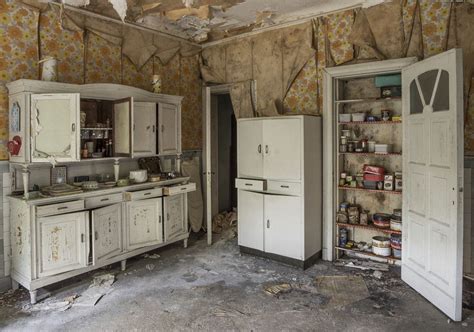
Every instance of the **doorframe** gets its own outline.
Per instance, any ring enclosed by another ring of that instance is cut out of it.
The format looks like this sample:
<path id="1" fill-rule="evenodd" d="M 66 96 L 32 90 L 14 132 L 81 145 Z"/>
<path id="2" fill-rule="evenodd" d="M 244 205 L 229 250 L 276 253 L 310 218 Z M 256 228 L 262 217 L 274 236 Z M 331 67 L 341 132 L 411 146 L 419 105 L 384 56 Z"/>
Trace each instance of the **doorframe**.
<path id="1" fill-rule="evenodd" d="M 333 100 L 338 94 L 337 87 L 335 83 L 336 79 L 341 79 L 355 77 L 373 76 L 379 74 L 388 74 L 397 72 L 401 74 L 401 69 L 418 61 L 416 57 L 410 57 L 390 60 L 377 61 L 358 64 L 327 68 L 323 70 L 323 141 L 323 239 L 322 260 L 333 261 L 335 257 L 334 247 L 335 237 L 335 213 L 336 191 L 334 186 L 337 176 L 335 168 L 335 146 L 337 130 L 337 120 L 335 116 L 335 112 Z"/>
<path id="2" fill-rule="evenodd" d="M 212 154 L 211 146 L 212 132 L 211 134 L 212 122 L 212 107 L 211 103 L 212 95 L 230 94 L 233 83 L 226 83 L 228 84 L 208 85 L 203 86 L 202 91 L 203 110 L 202 133 L 203 148 L 202 150 L 203 170 L 202 174 L 203 192 L 203 196 L 205 204 L 204 209 L 205 210 L 204 215 L 207 228 L 207 239 L 208 245 L 212 245 L 212 176 L 212 172 L 208 167 L 212 167 L 212 159 L 218 157 Z M 256 105 L 256 80 L 251 80 L 251 90 L 253 102 L 253 105 Z M 211 192 L 210 199 L 208 199 L 208 193 Z"/>

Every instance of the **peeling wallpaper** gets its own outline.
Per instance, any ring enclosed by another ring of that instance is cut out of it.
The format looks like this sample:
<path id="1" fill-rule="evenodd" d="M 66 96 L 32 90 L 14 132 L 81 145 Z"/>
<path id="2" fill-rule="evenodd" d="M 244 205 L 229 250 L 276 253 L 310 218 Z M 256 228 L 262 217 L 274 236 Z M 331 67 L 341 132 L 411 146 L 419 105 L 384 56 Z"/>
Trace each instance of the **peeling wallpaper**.
<path id="1" fill-rule="evenodd" d="M 456 6 L 470 6 L 466 4 L 455 4 L 448 2 L 425 0 L 395 1 L 368 8 L 363 10 L 368 19 L 369 36 L 379 51 L 378 55 L 390 58 L 419 55 L 425 58 L 438 54 L 456 45 L 454 23 L 452 31 L 449 32 L 455 10 Z M 351 41 L 352 28 L 360 9 L 356 9 L 324 16 L 313 21 L 313 46 L 317 51 L 302 68 L 284 98 L 281 112 L 287 114 L 320 114 L 322 110 L 322 71 L 325 67 L 356 63 L 360 61 L 376 61 L 376 53 L 368 47 L 356 47 Z M 229 44 L 222 43 L 205 49 L 202 55 L 210 59 L 221 58 L 218 54 L 226 54 L 225 60 L 216 61 L 216 67 L 211 68 L 214 73 L 226 72 L 226 83 L 232 83 L 228 69 L 232 63 L 228 50 L 236 45 L 257 39 L 252 35 Z M 471 101 L 465 112 L 465 152 L 470 155 L 474 154 L 474 85 L 470 89 L 470 96 L 467 92 L 468 86 L 465 85 L 465 92 Z M 252 79 L 257 79 L 257 98 L 268 94 L 260 90 L 278 88 L 282 84 L 261 85 L 254 73 Z M 284 35 L 286 27 L 267 35 L 267 39 L 278 40 L 279 36 Z M 255 62 L 256 53 L 254 48 L 249 48 L 249 64 Z M 469 7 L 459 7 L 461 11 L 474 12 L 474 4 Z M 471 50 L 464 48 L 465 64 Z M 466 43 L 457 47 L 470 46 Z"/>
<path id="2" fill-rule="evenodd" d="M 36 9 L 20 3 L 15 0 L 0 0 L 0 160 L 8 160 L 8 155 L 5 145 L 8 139 L 8 92 L 4 84 L 22 78 L 39 79 L 38 60 L 46 56 L 58 57 L 58 81 L 66 83 L 119 83 L 149 90 L 152 75 L 156 73 L 162 76 L 164 93 L 184 95 L 182 110 L 183 149 L 201 149 L 201 83 L 198 64 L 198 56 L 184 57 L 177 55 L 165 66 L 155 57 L 151 58 L 139 71 L 121 51 L 121 47 L 113 44 L 93 33 L 62 30 L 57 11 L 49 9 L 41 13 Z"/>

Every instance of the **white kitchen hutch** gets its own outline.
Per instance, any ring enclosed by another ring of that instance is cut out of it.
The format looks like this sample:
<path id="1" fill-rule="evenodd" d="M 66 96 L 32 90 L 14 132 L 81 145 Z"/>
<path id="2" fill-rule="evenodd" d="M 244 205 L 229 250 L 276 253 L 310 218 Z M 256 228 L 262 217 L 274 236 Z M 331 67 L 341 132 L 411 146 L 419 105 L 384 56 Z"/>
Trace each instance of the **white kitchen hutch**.
<path id="1" fill-rule="evenodd" d="M 415 58 L 398 59 L 330 68 L 325 69 L 324 81 L 325 105 L 324 138 L 324 226 L 323 259 L 332 260 L 345 253 L 392 262 L 401 262 L 393 257 L 383 257 L 339 246 L 338 241 L 341 227 L 349 229 L 350 236 L 358 241 L 371 241 L 372 236 L 390 231 L 378 229 L 374 226 L 339 224 L 336 217 L 340 202 L 350 201 L 362 206 L 369 206 L 371 213 L 380 212 L 390 213 L 393 208 L 402 208 L 402 279 L 454 320 L 461 320 L 462 259 L 463 241 L 463 86 L 461 49 L 454 49 L 418 62 Z M 401 171 L 403 175 L 403 192 L 340 187 L 340 172 L 357 170 L 365 164 L 380 165 L 391 172 Z M 382 155 L 371 153 L 350 153 L 340 149 L 342 131 L 351 128 L 362 137 L 368 136 L 380 142 L 393 144 L 393 152 Z M 401 97 L 386 99 L 371 94 L 375 87 L 373 83 L 375 76 L 396 73 L 401 74 Z M 401 115 L 401 122 L 344 123 L 340 122 L 340 115 L 366 111 L 380 115 L 380 111 L 388 108 L 396 115 Z"/>
<path id="2" fill-rule="evenodd" d="M 187 193 L 195 190 L 195 184 L 186 177 L 88 191 L 56 197 L 46 197 L 30 192 L 29 174 L 43 167 L 64 163 L 70 166 L 110 160 L 114 163 L 115 180 L 119 178 L 119 161 L 146 156 L 175 156 L 178 171 L 181 152 L 181 105 L 182 97 L 151 93 L 137 88 L 114 84 L 91 84 L 79 85 L 29 80 L 19 80 L 8 84 L 10 111 L 10 129 L 9 138 L 12 144 L 10 160 L 12 171 L 22 168 L 24 195 L 10 197 L 10 215 L 12 275 L 14 287 L 21 285 L 29 290 L 32 304 L 36 302 L 38 288 L 120 261 L 125 270 L 126 259 L 171 243 L 182 240 L 186 248 L 188 236 L 187 205 Z M 107 135 L 107 141 L 112 143 L 107 157 L 83 159 L 79 151 L 84 144 L 83 131 L 108 132 L 100 135 L 99 140 Z M 81 113 L 88 106 L 89 116 L 108 125 L 95 128 L 81 126 Z"/>

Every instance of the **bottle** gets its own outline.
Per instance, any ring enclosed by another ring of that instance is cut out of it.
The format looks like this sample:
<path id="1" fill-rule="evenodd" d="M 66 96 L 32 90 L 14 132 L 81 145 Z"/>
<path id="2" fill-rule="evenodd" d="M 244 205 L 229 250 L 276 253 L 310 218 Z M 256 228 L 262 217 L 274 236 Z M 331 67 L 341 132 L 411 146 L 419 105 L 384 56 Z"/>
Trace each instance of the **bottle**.
<path id="1" fill-rule="evenodd" d="M 86 158 L 88 157 L 88 153 L 87 144 L 85 143 L 83 148 L 81 152 L 82 158 Z"/>

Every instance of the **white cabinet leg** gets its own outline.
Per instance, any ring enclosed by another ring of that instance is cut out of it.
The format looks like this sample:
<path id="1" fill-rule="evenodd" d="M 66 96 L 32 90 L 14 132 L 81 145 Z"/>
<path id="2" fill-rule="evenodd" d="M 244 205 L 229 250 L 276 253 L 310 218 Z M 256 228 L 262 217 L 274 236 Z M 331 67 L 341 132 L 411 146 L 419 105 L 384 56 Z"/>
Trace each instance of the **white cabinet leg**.
<path id="1" fill-rule="evenodd" d="M 119 159 L 115 159 L 114 164 L 114 178 L 116 182 L 119 180 L 120 168 Z"/>
<path id="2" fill-rule="evenodd" d="M 23 166 L 22 175 L 23 180 L 24 198 L 27 199 L 29 198 L 29 183 L 30 173 L 28 169 L 28 166 Z"/>
<path id="3" fill-rule="evenodd" d="M 33 290 L 29 292 L 30 294 L 30 300 L 31 304 L 36 304 L 37 300 L 37 290 Z"/>
<path id="4" fill-rule="evenodd" d="M 18 290 L 19 288 L 19 283 L 13 279 L 12 280 L 12 289 L 14 290 Z"/>
<path id="5" fill-rule="evenodd" d="M 121 263 L 121 271 L 125 271 L 126 269 L 126 260 L 122 260 Z"/>
<path id="6" fill-rule="evenodd" d="M 187 238 L 183 240 L 183 244 L 184 248 L 187 248 L 188 244 L 188 239 Z"/>

